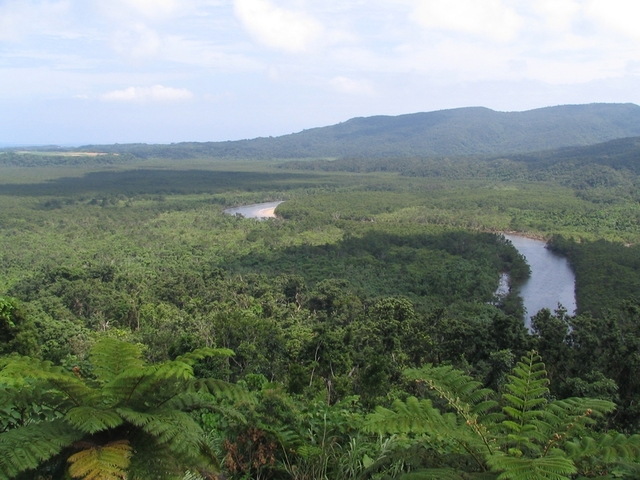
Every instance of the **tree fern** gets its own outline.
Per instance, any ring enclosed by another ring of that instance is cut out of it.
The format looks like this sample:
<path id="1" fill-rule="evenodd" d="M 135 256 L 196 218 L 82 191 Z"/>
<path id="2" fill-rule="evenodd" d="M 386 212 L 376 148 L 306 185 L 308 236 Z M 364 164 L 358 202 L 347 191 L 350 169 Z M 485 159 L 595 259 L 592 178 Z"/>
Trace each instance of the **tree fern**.
<path id="1" fill-rule="evenodd" d="M 556 450 L 554 454 L 549 456 L 532 458 L 513 456 L 499 452 L 489 457 L 487 462 L 494 472 L 502 472 L 497 478 L 500 480 L 571 480 L 571 476 L 577 472 L 577 468 L 572 461 L 564 456 L 563 452 Z"/>
<path id="2" fill-rule="evenodd" d="M 237 387 L 215 380 L 195 380 L 192 369 L 197 361 L 210 356 L 232 354 L 229 350 L 201 349 L 157 365 L 149 365 L 143 360 L 141 347 L 113 339 L 102 339 L 94 345 L 90 353 L 95 378 L 84 378 L 80 370 L 66 371 L 47 362 L 16 356 L 0 362 L 0 385 L 18 392 L 20 385 L 35 385 L 52 393 L 49 397 L 59 418 L 17 427 L 0 434 L 0 479 L 13 478 L 23 471 L 36 469 L 43 461 L 62 455 L 69 460 L 69 474 L 75 478 L 94 479 L 124 478 L 126 470 L 155 471 L 143 478 L 172 478 L 190 467 L 198 471 L 214 472 L 219 465 L 206 441 L 206 436 L 200 427 L 186 412 L 196 409 L 217 407 L 220 395 L 230 399 L 249 398 L 248 394 Z M 162 458 L 144 458 L 143 451 L 155 456 L 162 452 Z"/>
<path id="3" fill-rule="evenodd" d="M 480 474 L 489 479 L 493 475 L 500 480 L 568 480 L 579 474 L 587 477 L 604 475 L 615 470 L 621 479 L 628 472 L 637 472 L 640 459 L 640 437 L 632 436 L 599 434 L 591 430 L 597 420 L 614 409 L 612 402 L 594 399 L 577 398 L 549 401 L 545 367 L 537 353 L 529 352 L 514 368 L 499 400 L 502 405 L 502 415 L 492 413 L 491 393 L 463 373 L 450 367 L 429 367 L 405 372 L 408 378 L 423 383 L 433 394 L 446 401 L 447 408 L 454 413 L 440 413 L 429 400 L 408 399 L 404 402 L 395 401 L 391 409 L 379 408 L 367 418 L 367 428 L 372 431 L 402 434 L 419 434 L 414 441 L 426 442 L 450 454 L 461 452 L 460 446 L 484 471 Z M 437 478 L 438 473 L 435 467 L 415 472 L 411 478 Z M 467 469 L 465 474 L 470 478 L 480 473 Z M 436 442 L 447 437 L 449 442 Z"/>
<path id="4" fill-rule="evenodd" d="M 404 373 L 408 378 L 424 383 L 449 405 L 463 421 L 466 428 L 474 433 L 482 443 L 487 452 L 491 454 L 493 441 L 490 433 L 484 424 L 483 417 L 498 404 L 489 398 L 495 394 L 490 389 L 480 388 L 481 384 L 462 372 L 454 369 L 449 366 L 437 367 L 427 366 L 417 370 L 408 370 Z M 470 451 L 474 447 L 468 442 L 464 442 L 463 445 Z"/>

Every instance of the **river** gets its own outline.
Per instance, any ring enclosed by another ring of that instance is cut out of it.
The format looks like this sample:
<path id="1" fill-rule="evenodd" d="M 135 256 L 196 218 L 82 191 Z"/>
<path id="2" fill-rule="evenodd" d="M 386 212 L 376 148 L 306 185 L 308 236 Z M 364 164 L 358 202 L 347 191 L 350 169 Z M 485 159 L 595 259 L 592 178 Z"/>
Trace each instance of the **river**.
<path id="1" fill-rule="evenodd" d="M 525 316 L 525 324 L 529 329 L 531 316 L 535 315 L 540 309 L 547 308 L 553 312 L 560 304 L 566 309 L 569 314 L 574 314 L 576 309 L 575 292 L 575 276 L 566 258 L 554 253 L 544 247 L 546 242 L 514 235 L 505 235 L 525 258 L 531 269 L 531 276 L 520 288 L 520 294 L 523 299 L 526 311 Z"/>
<path id="2" fill-rule="evenodd" d="M 545 242 L 525 237 L 513 235 L 505 235 L 525 258 L 531 269 L 531 276 L 520 288 L 520 294 L 523 298 L 525 310 L 525 325 L 530 328 L 530 317 L 536 314 L 540 309 L 547 308 L 553 311 L 561 304 L 570 314 L 574 314 L 576 309 L 575 294 L 575 277 L 573 272 L 565 258 L 552 252 L 545 248 Z M 247 218 L 262 219 L 275 217 L 274 209 L 283 201 L 270 202 L 248 205 L 225 209 L 224 213 L 233 215 L 240 214 Z M 504 294 L 508 292 L 508 276 L 503 274 L 497 294 Z"/>
<path id="3" fill-rule="evenodd" d="M 239 214 L 246 218 L 262 219 L 275 217 L 275 208 L 283 201 L 276 201 L 274 202 L 270 202 L 241 206 L 225 209 L 223 212 L 227 214 L 234 215 Z"/>

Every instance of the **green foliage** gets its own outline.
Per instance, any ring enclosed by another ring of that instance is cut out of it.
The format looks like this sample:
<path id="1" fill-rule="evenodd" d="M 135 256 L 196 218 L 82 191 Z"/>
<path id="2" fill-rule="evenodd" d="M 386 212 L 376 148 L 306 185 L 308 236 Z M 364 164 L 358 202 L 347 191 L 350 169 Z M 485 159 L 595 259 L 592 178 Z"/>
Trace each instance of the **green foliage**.
<path id="1" fill-rule="evenodd" d="M 141 359 L 141 347 L 108 337 L 98 341 L 90 351 L 94 377 L 83 377 L 79 368 L 69 372 L 48 362 L 42 362 L 26 357 L 8 357 L 1 362 L 0 382 L 10 388 L 28 382 L 52 392 L 42 400 L 62 416 L 52 419 L 32 419 L 27 425 L 17 425 L 0 434 L 0 478 L 15 478 L 19 472 L 38 469 L 45 461 L 69 462 L 69 474 L 75 478 L 120 478 L 126 470 L 132 478 L 147 478 L 144 473 L 151 462 L 155 469 L 166 471 L 157 478 L 170 478 L 170 472 L 190 467 L 210 471 L 215 470 L 218 464 L 206 444 L 204 432 L 187 412 L 200 409 L 217 408 L 219 397 L 236 399 L 244 395 L 236 387 L 217 381 L 197 380 L 193 374 L 193 367 L 199 360 L 218 355 L 229 356 L 231 351 L 206 348 L 197 350 L 161 364 L 149 365 Z M 154 447 L 159 457 L 145 458 L 145 450 Z"/>
<path id="2" fill-rule="evenodd" d="M 465 374 L 450 367 L 428 367 L 405 372 L 408 378 L 425 384 L 451 413 L 443 413 L 428 400 L 408 399 L 404 402 L 396 401 L 392 411 L 378 406 L 375 413 L 367 416 L 367 428 L 372 431 L 415 435 L 415 442 L 425 442 L 432 449 L 451 454 L 462 449 L 476 465 L 466 470 L 468 474 L 491 471 L 500 479 L 539 479 L 570 480 L 575 474 L 590 475 L 595 472 L 603 473 L 614 467 L 621 478 L 631 478 L 638 462 L 637 438 L 598 433 L 593 428 L 597 421 L 613 410 L 614 404 L 603 400 L 579 398 L 549 401 L 545 367 L 536 352 L 531 352 L 514 367 L 498 403 L 485 400 L 491 393 Z M 499 403 L 503 412 L 491 412 Z M 416 471 L 416 478 L 420 478 L 421 471 Z M 425 475 L 432 474 L 427 468 Z"/>
<path id="3" fill-rule="evenodd" d="M 619 309 L 625 301 L 633 300 L 640 289 L 640 253 L 638 245 L 628 245 L 600 240 L 593 242 L 579 242 L 559 236 L 554 236 L 549 243 L 551 249 L 567 257 L 576 273 L 576 297 L 579 308 L 579 313 L 589 313 L 596 317 L 600 317 L 608 310 Z"/>
<path id="4" fill-rule="evenodd" d="M 0 295 L 0 355 L 6 354 L 14 352 L 26 355 L 35 351 L 34 338 L 35 331 L 33 323 L 25 314 L 24 310 L 19 306 L 18 302 L 14 299 Z"/>
<path id="5" fill-rule="evenodd" d="M 0 198 L 0 290 L 20 300 L 3 297 L 0 333 L 9 340 L 1 348 L 34 357 L 1 359 L 0 436 L 32 427 L 34 439 L 41 439 L 34 426 L 58 422 L 79 438 L 64 445 L 37 445 L 24 462 L 38 468 L 16 473 L 16 479 L 62 475 L 72 454 L 88 451 L 79 464 L 97 465 L 113 453 L 112 465 L 144 478 L 182 477 L 187 467 L 197 479 L 214 470 L 218 458 L 227 476 L 236 480 L 244 477 L 413 478 L 492 479 L 535 469 L 541 477 L 637 477 L 636 437 L 616 434 L 610 429 L 633 434 L 639 417 L 638 308 L 634 299 L 634 247 L 587 240 L 602 238 L 633 243 L 640 237 L 636 180 L 629 172 L 636 146 L 630 141 L 596 147 L 604 154 L 588 159 L 590 149 L 504 158 L 357 159 L 303 163 L 312 169 L 294 172 L 270 163 L 146 162 L 138 171 L 116 166 L 106 173 L 83 169 L 4 167 Z M 564 244 L 578 275 L 578 307 L 594 315 L 540 312 L 529 335 L 521 320 L 521 300 L 514 294 L 498 303 L 493 296 L 500 273 L 508 272 L 515 283 L 528 277 L 528 267 L 517 251 L 495 232 L 510 230 L 549 235 L 553 231 L 582 240 Z M 286 198 L 278 208 L 279 218 L 262 222 L 222 214 L 226 206 Z M 516 366 L 515 361 L 534 346 L 546 360 L 545 367 L 531 357 Z M 107 450 L 110 441 L 129 441 L 132 454 Z M 359 429 L 361 413 L 376 409 L 368 433 Z M 206 154 L 201 145 L 181 145 L 186 155 Z M 246 384 L 252 396 L 222 380 Z M 153 147 L 131 146 L 143 155 L 153 154 Z M 236 471 L 225 466 L 233 452 Z M 611 401 L 619 408 L 609 417 Z"/>

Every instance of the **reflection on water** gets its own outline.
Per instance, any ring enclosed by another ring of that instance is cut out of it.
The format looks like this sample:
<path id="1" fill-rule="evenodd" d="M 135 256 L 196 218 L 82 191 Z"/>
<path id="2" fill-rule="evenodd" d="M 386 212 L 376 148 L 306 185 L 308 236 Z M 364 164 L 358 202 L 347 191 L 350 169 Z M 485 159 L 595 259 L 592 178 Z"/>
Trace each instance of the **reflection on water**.
<path id="1" fill-rule="evenodd" d="M 523 237 L 511 235 L 505 235 L 526 259 L 531 268 L 531 278 L 520 287 L 520 294 L 523 298 L 526 311 L 525 316 L 525 325 L 530 328 L 530 317 L 536 314 L 540 309 L 547 308 L 553 311 L 561 304 L 569 314 L 574 314 L 576 309 L 575 292 L 575 276 L 569 265 L 568 261 L 563 257 L 552 252 L 545 248 L 545 242 Z"/>
<path id="2" fill-rule="evenodd" d="M 279 204 L 284 203 L 281 201 L 277 201 L 273 202 L 269 202 L 242 206 L 225 209 L 224 213 L 232 215 L 239 214 L 246 218 L 262 219 L 269 218 L 274 218 L 275 216 L 274 210 Z"/>

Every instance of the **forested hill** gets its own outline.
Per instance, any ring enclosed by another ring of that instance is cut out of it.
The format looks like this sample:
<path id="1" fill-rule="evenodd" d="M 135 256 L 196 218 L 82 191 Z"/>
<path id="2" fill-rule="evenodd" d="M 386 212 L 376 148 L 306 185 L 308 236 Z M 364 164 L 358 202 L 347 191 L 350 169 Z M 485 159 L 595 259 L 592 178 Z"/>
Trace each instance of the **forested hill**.
<path id="1" fill-rule="evenodd" d="M 589 146 L 563 148 L 554 150 L 522 154 L 511 157 L 512 160 L 525 162 L 532 168 L 541 169 L 561 164 L 578 167 L 589 165 L 598 165 L 610 167 L 616 170 L 628 170 L 636 174 L 640 174 L 640 136 L 613 140 Z"/>
<path id="2" fill-rule="evenodd" d="M 483 107 L 472 107 L 396 116 L 377 116 L 352 119 L 336 125 L 311 129 L 285 136 L 236 141 L 199 143 L 195 142 L 166 145 L 137 144 L 82 147 L 115 153 L 130 153 L 139 157 L 159 157 L 186 158 L 203 156 L 241 158 L 377 157 L 399 157 L 520 153 L 553 149 L 562 147 L 590 145 L 618 138 L 640 136 L 640 107 L 634 104 L 588 104 L 550 107 L 522 112 L 497 112 Z"/>

